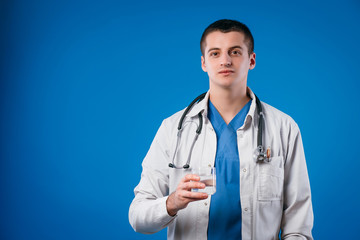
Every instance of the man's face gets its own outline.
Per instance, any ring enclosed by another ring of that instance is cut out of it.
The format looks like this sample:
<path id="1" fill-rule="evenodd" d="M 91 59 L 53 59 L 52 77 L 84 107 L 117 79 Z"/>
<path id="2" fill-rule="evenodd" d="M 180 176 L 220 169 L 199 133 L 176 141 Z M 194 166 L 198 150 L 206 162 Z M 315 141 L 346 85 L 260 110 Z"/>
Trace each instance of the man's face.
<path id="1" fill-rule="evenodd" d="M 207 35 L 205 42 L 204 56 L 201 57 L 202 65 L 203 70 L 208 73 L 210 82 L 210 88 L 218 87 L 223 88 L 230 88 L 242 86 L 246 87 L 247 81 L 248 70 L 255 68 L 255 53 L 248 54 L 248 50 L 245 40 L 244 34 L 239 32 L 234 31 L 226 33 L 223 33 L 219 31 L 214 31 Z"/>

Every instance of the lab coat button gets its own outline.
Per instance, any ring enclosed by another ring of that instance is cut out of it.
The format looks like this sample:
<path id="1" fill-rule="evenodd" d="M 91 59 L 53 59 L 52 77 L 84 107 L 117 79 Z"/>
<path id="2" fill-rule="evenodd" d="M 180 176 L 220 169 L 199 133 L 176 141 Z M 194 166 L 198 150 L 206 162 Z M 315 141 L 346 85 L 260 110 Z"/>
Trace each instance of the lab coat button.
<path id="1" fill-rule="evenodd" d="M 245 208 L 244 211 L 248 211 L 248 208 Z"/>
<path id="2" fill-rule="evenodd" d="M 207 206 L 207 202 L 205 202 L 204 205 Z"/>
<path id="3" fill-rule="evenodd" d="M 243 172 L 246 172 L 248 170 L 245 168 L 244 167 Z"/>

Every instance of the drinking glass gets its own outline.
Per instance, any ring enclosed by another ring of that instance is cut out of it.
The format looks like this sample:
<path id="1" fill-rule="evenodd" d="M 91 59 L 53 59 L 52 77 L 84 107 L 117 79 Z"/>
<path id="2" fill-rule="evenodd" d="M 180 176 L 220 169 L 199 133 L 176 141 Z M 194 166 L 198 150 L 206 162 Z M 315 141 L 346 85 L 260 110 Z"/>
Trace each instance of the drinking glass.
<path id="1" fill-rule="evenodd" d="M 193 169 L 192 172 L 194 174 L 198 175 L 200 178 L 200 182 L 204 183 L 205 184 L 205 188 L 203 189 L 198 189 L 194 188 L 193 187 L 192 192 L 204 192 L 210 195 L 213 195 L 216 191 L 216 168 L 211 166 L 201 166 L 201 167 Z"/>

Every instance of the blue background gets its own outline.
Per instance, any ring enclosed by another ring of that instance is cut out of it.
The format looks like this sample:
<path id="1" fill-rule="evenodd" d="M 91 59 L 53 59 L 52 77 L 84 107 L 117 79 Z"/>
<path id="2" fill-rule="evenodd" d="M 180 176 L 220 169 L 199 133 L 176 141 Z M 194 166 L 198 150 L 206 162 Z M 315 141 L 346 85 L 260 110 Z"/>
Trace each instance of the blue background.
<path id="1" fill-rule="evenodd" d="M 223 18 L 237 19 L 247 24 L 253 32 L 258 65 L 249 74 L 248 84 L 262 100 L 291 115 L 299 125 L 302 132 L 312 191 L 315 220 L 313 234 L 316 239 L 355 239 L 360 222 L 358 177 L 359 173 L 359 106 L 360 4 L 358 0 L 328 1 L 185 1 L 178 2 L 142 1 L 40 1 L 2 0 L 0 4 L 0 78 L 0 111 L 0 160 L 0 239 L 165 239 L 166 231 L 148 236 L 134 232 L 128 222 L 128 208 L 133 197 L 133 189 L 140 179 L 141 163 L 162 120 L 184 107 L 197 95 L 208 89 L 208 77 L 201 69 L 199 43 L 202 32 L 211 22 Z"/>

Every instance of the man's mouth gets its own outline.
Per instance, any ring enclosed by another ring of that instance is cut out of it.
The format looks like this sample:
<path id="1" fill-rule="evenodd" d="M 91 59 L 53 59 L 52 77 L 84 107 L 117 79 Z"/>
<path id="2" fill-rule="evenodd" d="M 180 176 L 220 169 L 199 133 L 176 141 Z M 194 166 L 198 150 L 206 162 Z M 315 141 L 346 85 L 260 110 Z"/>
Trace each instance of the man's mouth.
<path id="1" fill-rule="evenodd" d="M 228 75 L 234 73 L 234 71 L 232 70 L 221 70 L 220 72 L 219 70 L 219 74 Z"/>

